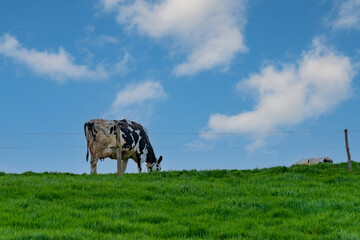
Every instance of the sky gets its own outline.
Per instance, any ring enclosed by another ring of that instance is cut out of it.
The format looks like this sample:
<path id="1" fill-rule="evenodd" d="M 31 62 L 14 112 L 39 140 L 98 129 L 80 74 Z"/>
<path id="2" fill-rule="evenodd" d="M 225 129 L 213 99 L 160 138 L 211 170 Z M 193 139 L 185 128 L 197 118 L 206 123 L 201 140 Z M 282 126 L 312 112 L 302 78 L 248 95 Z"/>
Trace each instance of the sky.
<path id="1" fill-rule="evenodd" d="M 49 0 L 15 1 L 0 1 L 0 172 L 20 173 L 24 171 L 90 173 L 90 164 L 86 162 L 86 144 L 82 125 L 91 118 L 128 119 L 138 122 L 146 128 L 157 156 L 163 155 L 162 170 L 249 169 L 291 165 L 302 158 L 329 156 L 336 163 L 347 161 L 343 129 L 349 129 L 350 152 L 354 161 L 360 161 L 359 91 L 360 43 L 360 0 L 331 0 L 309 1 L 283 0 L 95 0 L 61 1 Z M 98 163 L 98 173 L 116 173 L 116 161 L 107 159 Z M 129 160 L 127 172 L 137 173 L 136 164 Z"/>

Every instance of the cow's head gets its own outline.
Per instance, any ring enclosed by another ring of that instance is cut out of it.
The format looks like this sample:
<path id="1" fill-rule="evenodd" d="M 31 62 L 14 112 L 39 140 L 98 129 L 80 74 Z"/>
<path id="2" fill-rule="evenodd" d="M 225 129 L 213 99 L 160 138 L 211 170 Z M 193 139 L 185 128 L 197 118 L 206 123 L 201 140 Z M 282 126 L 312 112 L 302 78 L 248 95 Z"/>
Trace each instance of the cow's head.
<path id="1" fill-rule="evenodd" d="M 333 163 L 333 160 L 329 158 L 324 158 L 323 162 L 326 163 Z"/>
<path id="2" fill-rule="evenodd" d="M 150 163 L 147 165 L 148 169 L 148 172 L 155 171 L 161 171 L 161 164 L 160 164 L 163 158 L 162 157 L 161 155 L 158 160 L 157 158 L 156 161 L 154 163 Z"/>

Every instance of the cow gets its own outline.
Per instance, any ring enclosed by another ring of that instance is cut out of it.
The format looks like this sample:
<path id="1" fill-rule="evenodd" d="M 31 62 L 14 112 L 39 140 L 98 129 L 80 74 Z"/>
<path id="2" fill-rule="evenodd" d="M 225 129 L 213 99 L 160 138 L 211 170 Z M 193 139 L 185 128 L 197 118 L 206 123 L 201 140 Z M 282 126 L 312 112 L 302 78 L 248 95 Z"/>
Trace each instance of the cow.
<path id="1" fill-rule="evenodd" d="M 294 165 L 313 165 L 321 163 L 331 163 L 332 165 L 333 161 L 333 160 L 328 157 L 321 157 L 317 158 L 308 158 L 302 159 L 296 162 Z"/>
<path id="2" fill-rule="evenodd" d="M 97 164 L 98 160 L 103 160 L 106 158 L 116 159 L 116 133 L 117 128 L 120 128 L 120 139 L 123 164 L 123 172 L 125 172 L 129 157 L 137 163 L 139 174 L 142 170 L 141 165 L 146 162 L 148 171 L 160 171 L 161 167 L 162 155 L 157 160 L 152 146 L 150 142 L 146 131 L 143 126 L 133 121 L 124 119 L 122 120 L 115 120 L 93 119 L 84 124 L 84 128 L 87 145 L 86 161 L 88 161 L 90 150 L 91 156 L 91 174 L 96 174 L 97 170 Z"/>

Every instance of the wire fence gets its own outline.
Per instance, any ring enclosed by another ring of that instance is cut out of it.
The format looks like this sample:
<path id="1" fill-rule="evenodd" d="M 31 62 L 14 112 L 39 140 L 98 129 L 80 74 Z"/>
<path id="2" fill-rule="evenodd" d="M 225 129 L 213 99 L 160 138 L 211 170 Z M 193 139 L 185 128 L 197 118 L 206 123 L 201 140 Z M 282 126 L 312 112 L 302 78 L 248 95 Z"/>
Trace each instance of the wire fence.
<path id="1" fill-rule="evenodd" d="M 0 149 L 84 149 L 86 148 L 85 144 L 84 146 L 79 146 L 73 145 L 75 146 L 0 146 Z M 345 148 L 343 147 L 300 147 L 288 148 L 290 147 L 284 148 L 269 148 L 260 147 L 255 149 L 270 150 L 278 150 L 282 151 L 301 150 L 342 150 Z M 154 148 L 165 149 L 188 149 L 209 150 L 216 150 L 216 148 L 212 147 L 181 146 L 156 146 L 155 144 Z M 245 146 L 242 146 L 238 147 L 222 147 L 221 150 L 242 150 L 246 147 Z M 352 149 L 360 149 L 360 147 L 352 147 Z"/>
<path id="2" fill-rule="evenodd" d="M 255 131 L 233 132 L 180 132 L 182 131 L 173 132 L 169 131 L 165 132 L 159 132 L 155 131 L 147 133 L 150 135 L 187 135 L 210 136 L 229 136 L 252 135 L 276 135 L 287 134 L 291 135 L 298 134 L 342 134 L 345 132 L 342 130 L 320 130 L 316 131 L 304 130 L 296 130 L 292 131 Z M 24 145 L 20 146 L 16 145 L 2 146 L 0 144 L 0 150 L 13 149 L 81 149 L 86 148 L 86 145 L 40 145 L 36 146 Z M 17 132 L 2 132 L 0 135 L 0 140 L 1 137 L 20 136 L 39 136 L 84 135 L 83 132 Z M 335 146 L 313 147 L 303 146 L 298 147 L 289 147 L 283 148 L 281 147 L 263 148 L 260 147 L 256 149 L 287 151 L 296 150 L 343 150 L 344 147 Z M 158 146 L 154 145 L 155 148 L 168 149 L 183 149 L 206 150 L 215 150 L 215 148 L 211 146 Z M 222 147 L 221 150 L 242 150 L 246 147 L 245 146 L 227 147 Z M 349 133 L 356 134 L 360 134 L 360 130 L 348 130 Z M 360 146 L 353 146 L 352 149 L 360 149 Z"/>
<path id="3" fill-rule="evenodd" d="M 167 158 L 169 162 L 165 164 L 165 169 L 183 169 L 185 165 L 191 169 L 206 169 L 210 168 L 219 169 L 247 169 L 277 166 L 289 166 L 299 159 L 312 157 L 327 156 L 333 159 L 335 163 L 346 161 L 344 134 L 344 130 L 290 130 L 286 131 L 258 131 L 224 132 L 180 131 L 149 131 L 148 134 L 155 144 L 152 145 L 156 151 Z M 4 171 L 20 173 L 31 170 L 36 171 L 59 171 L 84 173 L 84 165 L 73 165 L 74 156 L 85 156 L 87 146 L 84 132 L 70 131 L 41 131 L 35 132 L 24 132 L 16 131 L 0 132 L 0 171 Z M 360 153 L 360 130 L 351 130 L 347 133 L 351 134 L 350 149 L 353 150 L 352 161 L 357 161 Z M 102 168 L 105 173 L 113 171 L 114 163 L 107 162 Z M 136 172 L 137 168 L 131 169 L 131 165 L 128 171 Z M 257 139 L 264 140 L 264 144 L 260 141 L 258 146 Z M 51 161 L 48 160 L 51 155 Z"/>
<path id="4" fill-rule="evenodd" d="M 321 130 L 317 131 L 303 130 L 299 130 L 295 131 L 255 131 L 233 132 L 179 132 L 170 132 L 172 131 L 166 132 L 150 132 L 147 134 L 154 135 L 239 135 L 266 134 L 264 135 L 270 134 L 268 135 L 275 134 L 313 134 L 336 133 L 342 133 L 345 131 L 341 130 Z M 13 133 L 8 133 L 10 132 L 4 133 L 0 133 L 0 136 L 22 136 L 45 135 L 84 135 L 84 132 L 35 132 Z M 360 133 L 360 130 L 348 130 L 349 133 Z"/>

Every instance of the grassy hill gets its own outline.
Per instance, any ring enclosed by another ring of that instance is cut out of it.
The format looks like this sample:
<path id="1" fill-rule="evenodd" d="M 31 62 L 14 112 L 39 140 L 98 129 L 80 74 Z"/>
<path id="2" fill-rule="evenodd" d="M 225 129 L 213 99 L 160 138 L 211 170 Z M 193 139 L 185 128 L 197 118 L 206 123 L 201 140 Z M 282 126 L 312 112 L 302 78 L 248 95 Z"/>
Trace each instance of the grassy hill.
<path id="1" fill-rule="evenodd" d="M 63 173 L 36 173 L 10 174 L 0 173 L 0 239 L 202 239 L 360 239 L 360 164 L 353 162 L 354 174 L 349 175 L 346 163 L 330 165 L 279 167 L 257 170 L 174 171 L 145 174 L 126 174 L 120 179 L 113 174 L 101 175 L 78 175 Z"/>

